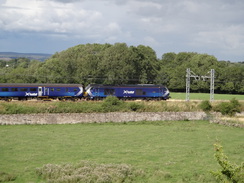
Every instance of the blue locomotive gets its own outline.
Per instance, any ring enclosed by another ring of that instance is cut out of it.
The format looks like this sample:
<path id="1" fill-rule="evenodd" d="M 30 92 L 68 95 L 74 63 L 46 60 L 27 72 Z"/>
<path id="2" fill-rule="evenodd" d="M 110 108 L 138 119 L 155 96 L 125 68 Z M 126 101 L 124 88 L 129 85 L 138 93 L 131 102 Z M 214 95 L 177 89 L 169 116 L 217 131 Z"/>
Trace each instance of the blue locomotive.
<path id="1" fill-rule="evenodd" d="M 146 84 L 130 85 L 120 85 L 116 86 L 108 85 L 91 84 L 86 87 L 85 91 L 86 91 L 84 95 L 89 99 L 100 99 L 104 98 L 108 96 L 115 96 L 119 98 L 120 99 L 142 99 L 151 100 L 149 99 L 158 100 L 166 100 L 170 98 L 170 94 L 168 89 L 165 86 L 161 85 Z"/>
<path id="2" fill-rule="evenodd" d="M 58 99 L 63 100 L 69 99 L 73 100 L 82 98 L 84 90 L 83 89 L 83 85 L 79 84 L 0 84 L 0 99 L 8 101 L 11 101 L 12 99 L 25 100 L 33 98 L 38 98 L 44 100 Z"/>

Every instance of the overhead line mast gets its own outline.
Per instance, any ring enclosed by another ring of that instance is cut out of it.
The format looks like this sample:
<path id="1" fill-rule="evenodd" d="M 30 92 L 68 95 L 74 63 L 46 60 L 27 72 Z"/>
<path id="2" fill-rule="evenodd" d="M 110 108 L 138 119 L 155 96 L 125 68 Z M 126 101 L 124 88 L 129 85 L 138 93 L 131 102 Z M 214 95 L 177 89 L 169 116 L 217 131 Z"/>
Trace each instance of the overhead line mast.
<path id="1" fill-rule="evenodd" d="M 209 74 L 210 72 L 210 76 L 208 75 L 202 76 L 196 75 L 192 70 L 191 72 L 190 68 L 187 68 L 186 73 L 186 101 L 189 101 L 190 99 L 190 78 L 194 78 L 196 81 L 200 81 L 202 79 L 204 81 L 206 81 L 206 79 L 210 79 L 210 101 L 214 101 L 214 86 L 215 70 L 213 69 L 211 69 L 211 71 L 207 73 Z"/>

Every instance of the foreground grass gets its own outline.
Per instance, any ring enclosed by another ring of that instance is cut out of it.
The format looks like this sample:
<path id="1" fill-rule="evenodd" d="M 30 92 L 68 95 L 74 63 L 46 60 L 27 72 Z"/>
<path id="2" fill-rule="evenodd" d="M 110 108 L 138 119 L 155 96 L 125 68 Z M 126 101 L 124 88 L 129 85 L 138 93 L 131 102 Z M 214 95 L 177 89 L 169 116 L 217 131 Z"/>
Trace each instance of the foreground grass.
<path id="1" fill-rule="evenodd" d="M 217 141 L 223 145 L 226 154 L 232 162 L 240 163 L 244 161 L 244 147 L 243 140 L 244 136 L 243 129 L 216 125 L 203 121 L 180 121 L 176 122 L 149 122 L 114 124 L 116 123 L 96 124 L 56 125 L 29 125 L 7 126 L 0 126 L 0 171 L 16 178 L 14 182 L 41 182 L 45 181 L 36 174 L 36 169 L 48 164 L 76 164 L 83 160 L 99 164 L 124 164 L 144 172 L 143 177 L 138 176 L 134 182 L 211 182 L 215 181 L 208 171 L 213 170 L 218 170 L 219 166 L 214 158 L 214 151 L 213 144 Z"/>

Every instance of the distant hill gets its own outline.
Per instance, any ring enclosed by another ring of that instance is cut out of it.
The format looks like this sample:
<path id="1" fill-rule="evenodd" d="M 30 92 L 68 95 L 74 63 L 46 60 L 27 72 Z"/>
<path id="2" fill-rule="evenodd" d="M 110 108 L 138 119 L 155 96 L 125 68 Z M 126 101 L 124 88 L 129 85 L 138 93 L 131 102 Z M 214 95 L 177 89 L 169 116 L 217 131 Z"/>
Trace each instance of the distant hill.
<path id="1" fill-rule="evenodd" d="M 44 61 L 53 55 L 49 54 L 37 53 L 25 53 L 9 52 L 0 52 L 0 60 L 5 60 L 7 61 L 13 59 L 22 57 L 27 58 L 31 60 L 35 60 Z"/>

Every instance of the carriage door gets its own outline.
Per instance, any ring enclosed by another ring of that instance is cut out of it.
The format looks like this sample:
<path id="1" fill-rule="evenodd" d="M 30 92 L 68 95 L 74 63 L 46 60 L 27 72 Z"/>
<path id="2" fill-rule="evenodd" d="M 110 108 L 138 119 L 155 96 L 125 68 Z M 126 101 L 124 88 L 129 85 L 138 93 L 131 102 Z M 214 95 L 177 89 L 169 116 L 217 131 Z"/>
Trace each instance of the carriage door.
<path id="1" fill-rule="evenodd" d="M 44 94 L 45 96 L 49 96 L 49 88 L 44 87 Z"/>
<path id="2" fill-rule="evenodd" d="M 99 88 L 94 88 L 94 97 L 95 97 L 99 96 Z"/>
<path id="3" fill-rule="evenodd" d="M 43 93 L 42 88 L 43 87 L 38 87 L 38 96 L 42 96 Z"/>

